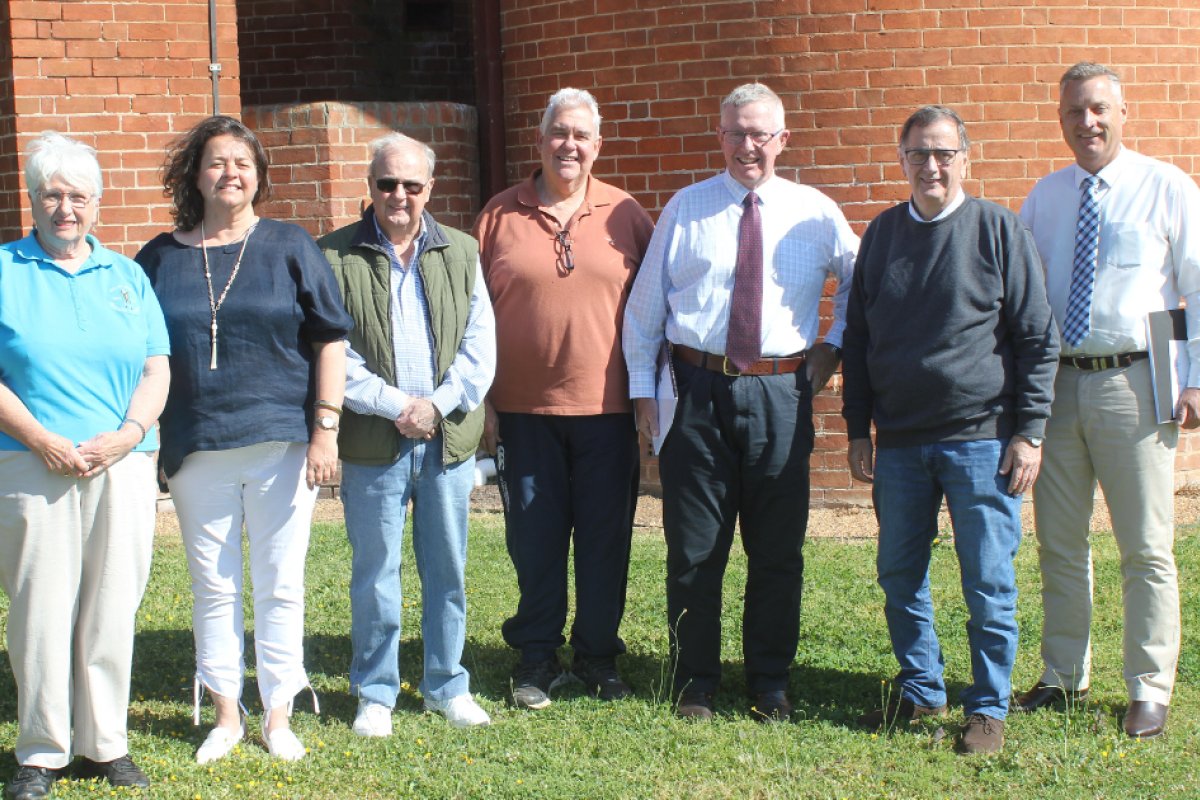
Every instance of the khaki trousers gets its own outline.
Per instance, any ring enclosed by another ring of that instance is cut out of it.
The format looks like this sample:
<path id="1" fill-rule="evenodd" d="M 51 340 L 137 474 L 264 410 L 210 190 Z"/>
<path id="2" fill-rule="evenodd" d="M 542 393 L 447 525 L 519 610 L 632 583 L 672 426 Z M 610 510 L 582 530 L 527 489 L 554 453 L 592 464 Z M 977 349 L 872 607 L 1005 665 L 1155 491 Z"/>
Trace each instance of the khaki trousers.
<path id="1" fill-rule="evenodd" d="M 1043 586 L 1044 617 L 1041 653 L 1046 667 L 1042 682 L 1070 689 L 1088 688 L 1090 679 L 1093 576 L 1088 530 L 1097 479 L 1108 504 L 1121 561 L 1124 618 L 1124 677 L 1130 699 L 1169 704 L 1180 650 L 1180 603 L 1174 555 L 1173 468 L 1178 432 L 1175 423 L 1157 424 L 1147 359 L 1128 367 L 1090 372 L 1060 365 L 1055 387 L 1055 399 L 1047 429 L 1041 473 L 1034 489 L 1035 519 Z"/>
<path id="2" fill-rule="evenodd" d="M 19 764 L 53 768 L 64 768 L 75 754 L 103 762 L 128 754 L 126 730 L 136 612 L 148 580 L 153 545 L 156 490 L 152 455 L 135 452 L 94 478 L 84 480 L 51 473 L 37 455 L 27 451 L 0 451 L 0 583 L 10 600 L 7 630 L 9 657 L 17 684 L 19 729 L 15 754 Z"/>

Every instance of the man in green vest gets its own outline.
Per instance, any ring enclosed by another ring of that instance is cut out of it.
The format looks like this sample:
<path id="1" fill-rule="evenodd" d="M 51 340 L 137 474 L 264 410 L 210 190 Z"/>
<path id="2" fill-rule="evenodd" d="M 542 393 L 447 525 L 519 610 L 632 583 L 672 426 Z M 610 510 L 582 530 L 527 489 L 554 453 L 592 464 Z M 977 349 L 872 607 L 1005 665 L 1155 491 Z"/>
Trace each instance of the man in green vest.
<path id="1" fill-rule="evenodd" d="M 454 727 L 486 726 L 491 719 L 469 693 L 469 674 L 461 664 L 465 637 L 465 568 L 469 498 L 474 482 L 474 457 L 483 429 L 483 401 L 495 373 L 495 322 L 479 263 L 477 242 L 470 236 L 438 224 L 424 209 L 434 183 L 435 154 L 427 145 L 396 132 L 373 141 L 368 181 L 372 203 L 359 221 L 317 240 L 337 277 L 347 310 L 355 320 L 355 335 L 348 340 L 346 409 L 340 424 L 339 447 L 343 465 L 342 493 L 348 537 L 353 549 L 351 586 L 353 658 L 349 682 L 360 703 L 353 731 L 369 738 L 392 734 L 391 713 L 401 687 L 398 661 L 402 600 L 400 577 L 402 537 L 408 501 L 414 502 L 413 545 L 423 592 L 424 673 L 419 687 L 427 711 L 441 712 Z"/>

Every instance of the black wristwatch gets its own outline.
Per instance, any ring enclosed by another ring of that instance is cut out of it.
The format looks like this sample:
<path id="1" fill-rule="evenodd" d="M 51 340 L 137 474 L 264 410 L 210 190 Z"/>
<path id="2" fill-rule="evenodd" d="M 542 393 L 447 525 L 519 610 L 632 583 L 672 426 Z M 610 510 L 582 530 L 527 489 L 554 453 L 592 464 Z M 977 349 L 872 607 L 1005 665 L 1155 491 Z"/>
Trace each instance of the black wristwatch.
<path id="1" fill-rule="evenodd" d="M 843 355 L 843 349 L 839 346 L 829 344 L 829 346 L 838 360 L 841 360 Z"/>

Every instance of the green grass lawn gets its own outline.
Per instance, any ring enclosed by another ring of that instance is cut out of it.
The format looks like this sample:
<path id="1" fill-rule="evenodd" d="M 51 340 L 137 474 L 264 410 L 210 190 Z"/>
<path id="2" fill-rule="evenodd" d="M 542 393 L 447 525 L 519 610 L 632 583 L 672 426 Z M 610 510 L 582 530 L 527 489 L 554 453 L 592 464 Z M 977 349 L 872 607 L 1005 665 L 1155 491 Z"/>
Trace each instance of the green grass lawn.
<path id="1" fill-rule="evenodd" d="M 148 594 L 139 613 L 130 719 L 132 755 L 155 782 L 148 795 L 161 798 L 697 798 L 1194 798 L 1200 796 L 1196 755 L 1200 741 L 1200 648 L 1195 625 L 1200 607 L 1200 537 L 1195 526 L 1179 528 L 1177 549 L 1184 605 L 1183 653 L 1168 732 L 1156 742 L 1130 742 L 1121 731 L 1126 698 L 1121 678 L 1119 574 L 1111 535 L 1097 535 L 1097 585 L 1092 702 L 1068 715 L 1055 712 L 1008 720 L 1006 749 L 1000 755 L 960 757 L 951 750 L 961 713 L 952 700 L 951 720 L 887 734 L 864 733 L 852 724 L 856 716 L 879 705 L 895 670 L 874 578 L 874 543 L 808 542 L 802 637 L 789 691 L 797 710 L 794 724 L 765 727 L 748 720 L 740 653 L 740 592 L 746 568 L 740 551 L 729 565 L 724 643 L 725 671 L 716 721 L 692 724 L 674 718 L 667 702 L 670 669 L 665 631 L 664 546 L 658 534 L 640 533 L 635 537 L 624 633 L 630 651 L 618 664 L 637 692 L 635 699 L 607 705 L 567 689 L 543 712 L 515 711 L 504 703 L 515 656 L 500 639 L 500 624 L 515 606 L 516 590 L 499 516 L 483 516 L 472 523 L 466 664 L 472 673 L 472 688 L 493 717 L 492 727 L 470 731 L 451 730 L 440 717 L 423 714 L 415 690 L 403 693 L 395 717 L 395 735 L 387 740 L 361 740 L 349 731 L 357 703 L 349 695 L 349 549 L 341 525 L 316 526 L 308 566 L 307 665 L 323 711 L 315 717 L 307 694 L 298 697 L 294 726 L 312 754 L 297 765 L 282 765 L 250 741 L 224 763 L 200 767 L 192 759 L 213 718 L 207 704 L 200 729 L 191 725 L 193 653 L 190 625 L 191 598 L 184 553 L 178 540 L 160 537 Z M 938 546 L 933 563 L 935 595 L 952 699 L 970 676 L 954 549 Z M 1029 538 L 1018 555 L 1021 645 L 1013 687 L 1027 689 L 1039 676 L 1040 596 L 1034 541 Z M 409 557 L 406 567 L 403 678 L 415 687 L 421 675 L 420 587 Z M 4 654 L 0 669 L 0 781 L 14 771 L 16 691 Z M 62 782 L 55 796 L 73 798 L 110 796 L 107 784 Z M 251 711 L 261 711 L 252 676 L 245 695 Z M 0 619 L 8 605 L 0 593 Z"/>

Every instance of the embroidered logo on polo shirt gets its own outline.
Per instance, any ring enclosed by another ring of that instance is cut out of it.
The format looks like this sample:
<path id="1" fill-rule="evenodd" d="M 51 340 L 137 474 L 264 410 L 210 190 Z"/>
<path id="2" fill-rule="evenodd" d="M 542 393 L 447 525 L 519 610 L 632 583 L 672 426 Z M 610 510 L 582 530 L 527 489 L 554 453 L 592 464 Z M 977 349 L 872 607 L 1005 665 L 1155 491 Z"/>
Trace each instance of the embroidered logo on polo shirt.
<path id="1" fill-rule="evenodd" d="M 130 314 L 138 314 L 140 310 L 138 299 L 131 286 L 123 285 L 119 285 L 109 290 L 109 306 L 115 310 Z"/>

